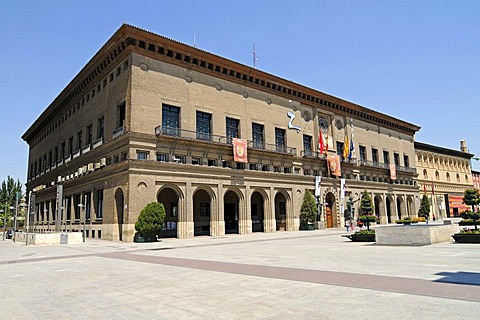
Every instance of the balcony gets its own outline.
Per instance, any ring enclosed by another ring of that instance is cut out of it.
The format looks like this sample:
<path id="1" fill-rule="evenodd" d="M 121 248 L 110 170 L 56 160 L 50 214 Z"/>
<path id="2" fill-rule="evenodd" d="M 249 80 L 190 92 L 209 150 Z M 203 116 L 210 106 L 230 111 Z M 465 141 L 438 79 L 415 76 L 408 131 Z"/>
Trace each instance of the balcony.
<path id="1" fill-rule="evenodd" d="M 157 137 L 162 136 L 169 136 L 176 137 L 184 139 L 197 140 L 208 142 L 228 145 L 232 145 L 232 138 L 230 137 L 188 130 L 172 127 L 159 126 L 155 128 L 155 134 Z M 290 147 L 264 143 L 255 141 L 247 141 L 247 146 L 252 149 L 269 151 L 293 155 L 296 155 L 296 148 L 292 148 Z"/>
<path id="2" fill-rule="evenodd" d="M 398 172 L 404 172 L 411 173 L 415 174 L 416 172 L 416 168 L 407 167 L 401 166 L 396 166 L 397 173 Z"/>
<path id="3" fill-rule="evenodd" d="M 102 145 L 103 143 L 103 137 L 100 137 L 100 138 L 94 141 L 93 144 L 93 149 L 94 149 Z"/>

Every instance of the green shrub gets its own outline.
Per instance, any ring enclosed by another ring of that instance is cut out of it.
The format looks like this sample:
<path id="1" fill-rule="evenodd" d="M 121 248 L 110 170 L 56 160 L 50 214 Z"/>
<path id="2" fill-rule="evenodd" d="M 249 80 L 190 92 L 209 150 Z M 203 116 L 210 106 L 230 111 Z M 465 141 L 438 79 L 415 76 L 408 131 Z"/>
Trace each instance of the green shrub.
<path id="1" fill-rule="evenodd" d="M 414 223 L 422 222 L 426 222 L 426 218 L 422 216 L 423 217 L 414 217 L 413 219 Z"/>
<path id="2" fill-rule="evenodd" d="M 461 234 L 476 234 L 480 235 L 480 230 L 464 229 L 459 232 Z"/>
<path id="3" fill-rule="evenodd" d="M 362 231 L 358 231 L 353 234 L 362 235 L 371 234 L 375 234 L 375 230 L 360 230 Z"/>
<path id="4" fill-rule="evenodd" d="M 473 220 L 469 219 L 464 219 L 460 221 L 459 224 L 460 225 L 465 226 L 469 226 L 474 225 L 474 224 Z"/>
<path id="5" fill-rule="evenodd" d="M 153 237 L 158 235 L 163 228 L 165 217 L 165 209 L 163 203 L 153 202 L 146 205 L 144 209 L 141 212 L 135 225 L 135 229 L 143 236 L 148 237 Z"/>
<path id="6" fill-rule="evenodd" d="M 411 217 L 404 217 L 406 218 L 396 220 L 394 221 L 398 224 L 403 224 L 408 223 L 412 224 L 414 223 L 418 223 L 418 220 L 410 218 Z"/>
<path id="7" fill-rule="evenodd" d="M 310 191 L 307 189 L 305 192 L 303 202 L 301 207 L 300 220 L 300 228 L 304 230 L 308 229 L 308 225 L 315 222 L 317 213 L 317 206 L 314 198 Z"/>

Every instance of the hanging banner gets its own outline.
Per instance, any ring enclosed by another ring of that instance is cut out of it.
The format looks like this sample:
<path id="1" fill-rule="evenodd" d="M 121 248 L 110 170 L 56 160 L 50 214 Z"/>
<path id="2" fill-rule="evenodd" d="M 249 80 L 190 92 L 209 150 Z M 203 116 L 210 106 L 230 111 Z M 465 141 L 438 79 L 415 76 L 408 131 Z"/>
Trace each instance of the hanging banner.
<path id="1" fill-rule="evenodd" d="M 247 140 L 243 139 L 234 138 L 232 139 L 233 145 L 234 162 L 246 163 L 248 162 L 247 155 Z"/>
<path id="2" fill-rule="evenodd" d="M 395 180 L 397 179 L 396 174 L 396 168 L 395 164 L 391 164 L 389 165 L 390 169 L 390 178 L 391 180 Z"/>
<path id="3" fill-rule="evenodd" d="M 328 155 L 327 157 L 327 161 L 328 165 L 331 175 L 337 176 L 341 176 L 340 156 L 338 155 Z"/>
<path id="4" fill-rule="evenodd" d="M 347 179 L 343 178 L 341 180 L 341 186 L 340 199 L 344 199 L 345 197 L 345 184 L 346 180 Z M 341 212 L 343 212 L 342 209 Z"/>
<path id="5" fill-rule="evenodd" d="M 320 197 L 321 195 L 321 176 L 316 176 L 315 179 L 315 197 Z"/>

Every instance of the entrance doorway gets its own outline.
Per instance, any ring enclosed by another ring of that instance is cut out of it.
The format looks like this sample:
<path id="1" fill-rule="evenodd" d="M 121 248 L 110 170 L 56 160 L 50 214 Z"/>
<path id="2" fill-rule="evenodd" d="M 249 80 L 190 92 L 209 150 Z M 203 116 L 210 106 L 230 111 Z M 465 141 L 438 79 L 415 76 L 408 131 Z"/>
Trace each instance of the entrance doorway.
<path id="1" fill-rule="evenodd" d="M 235 233 L 239 233 L 239 229 L 238 220 L 239 220 L 238 205 L 239 200 L 237 194 L 232 191 L 228 191 L 224 197 L 224 211 L 225 229 L 225 233 L 228 234 Z"/>
<path id="2" fill-rule="evenodd" d="M 335 199 L 332 193 L 328 193 L 326 197 L 326 204 L 327 204 L 325 209 L 326 219 L 326 227 L 328 228 L 332 228 L 335 226 L 334 219 L 333 209 L 335 204 Z"/>
<path id="3" fill-rule="evenodd" d="M 179 196 L 175 190 L 171 188 L 164 188 L 159 192 L 157 199 L 158 202 L 163 204 L 165 208 L 165 218 L 164 227 L 158 236 L 163 238 L 170 237 L 176 237 L 177 235 L 178 211 Z"/>
<path id="4" fill-rule="evenodd" d="M 278 193 L 275 197 L 275 208 L 276 230 L 279 231 L 285 231 L 286 229 L 286 201 L 285 197 L 282 193 Z"/>
<path id="5" fill-rule="evenodd" d="M 252 228 L 252 232 L 264 232 L 264 199 L 261 193 L 259 192 L 254 192 L 251 197 L 251 210 Z"/>
<path id="6" fill-rule="evenodd" d="M 115 199 L 117 215 L 118 231 L 118 240 L 120 241 L 124 241 L 122 240 L 123 236 L 123 231 L 124 211 L 124 195 L 122 189 L 117 189 L 115 193 Z"/>
<path id="7" fill-rule="evenodd" d="M 194 236 L 206 235 L 210 235 L 210 228 L 211 206 L 211 199 L 209 194 L 204 190 L 199 190 L 195 192 L 193 197 L 194 209 Z"/>

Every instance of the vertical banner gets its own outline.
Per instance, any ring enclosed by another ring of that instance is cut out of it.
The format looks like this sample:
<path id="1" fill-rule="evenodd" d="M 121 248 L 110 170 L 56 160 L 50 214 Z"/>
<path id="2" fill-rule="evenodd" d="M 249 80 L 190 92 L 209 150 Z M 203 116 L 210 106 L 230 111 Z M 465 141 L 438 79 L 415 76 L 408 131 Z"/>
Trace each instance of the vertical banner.
<path id="1" fill-rule="evenodd" d="M 234 138 L 232 139 L 233 145 L 234 162 L 246 163 L 248 162 L 247 155 L 247 140 L 243 139 Z"/>
<path id="2" fill-rule="evenodd" d="M 315 197 L 320 197 L 321 195 L 321 176 L 316 176 L 315 179 Z"/>
<path id="3" fill-rule="evenodd" d="M 397 179 L 396 174 L 396 168 L 395 164 L 391 164 L 389 165 L 390 169 L 390 178 L 391 180 L 395 180 Z"/>
<path id="4" fill-rule="evenodd" d="M 341 181 L 341 188 L 340 199 L 344 199 L 345 197 L 345 183 L 346 179 L 344 178 L 343 178 L 339 181 Z"/>
<path id="5" fill-rule="evenodd" d="M 328 155 L 327 157 L 327 161 L 329 169 L 331 174 L 335 176 L 341 176 L 341 172 L 340 159 L 339 155 Z"/>

